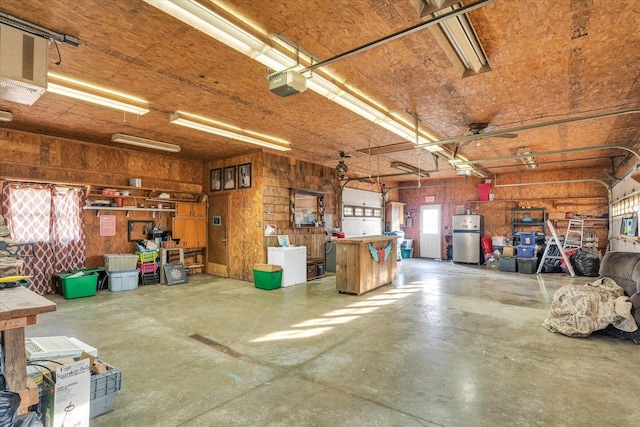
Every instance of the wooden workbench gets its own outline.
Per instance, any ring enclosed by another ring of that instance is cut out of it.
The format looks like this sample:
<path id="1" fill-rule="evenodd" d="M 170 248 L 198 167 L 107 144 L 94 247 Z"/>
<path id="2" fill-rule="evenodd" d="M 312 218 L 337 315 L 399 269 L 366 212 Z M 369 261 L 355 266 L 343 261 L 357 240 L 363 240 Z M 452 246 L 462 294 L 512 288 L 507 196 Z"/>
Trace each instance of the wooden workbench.
<path id="1" fill-rule="evenodd" d="M 333 240 L 336 244 L 336 288 L 339 292 L 359 295 L 366 292 L 392 282 L 396 278 L 397 262 L 397 236 L 366 236 L 362 237 Z M 377 262 L 371 253 L 369 244 L 376 251 Z M 391 245 L 387 252 L 386 259 L 384 249 Z M 382 249 L 382 256 L 377 252 Z"/>
<path id="2" fill-rule="evenodd" d="M 24 329 L 27 325 L 36 324 L 36 316 L 41 313 L 56 311 L 56 304 L 37 294 L 21 286 L 19 287 L 0 290 L 0 323 L 2 354 L 4 355 L 5 377 L 9 386 L 10 390 L 20 393 L 21 401 L 19 413 L 25 413 L 28 407 L 38 402 L 38 390 L 33 381 L 29 382 L 26 371 L 25 334 Z"/>

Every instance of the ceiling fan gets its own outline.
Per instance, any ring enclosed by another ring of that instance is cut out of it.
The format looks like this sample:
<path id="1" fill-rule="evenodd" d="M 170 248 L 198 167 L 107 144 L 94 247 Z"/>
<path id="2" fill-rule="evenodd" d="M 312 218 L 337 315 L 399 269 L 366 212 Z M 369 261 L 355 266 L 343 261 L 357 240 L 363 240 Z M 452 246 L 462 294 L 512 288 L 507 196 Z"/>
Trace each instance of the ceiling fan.
<path id="1" fill-rule="evenodd" d="M 490 132 L 494 130 L 499 126 L 495 125 L 492 125 L 486 122 L 473 122 L 468 125 L 468 135 L 478 135 Z M 519 135 L 515 133 L 506 133 L 508 134 L 497 135 L 494 137 L 503 138 L 515 138 Z M 470 142 L 474 140 L 467 140 L 463 142 L 458 144 L 456 144 L 454 155 L 454 159 L 458 148 L 463 147 L 470 143 Z"/>
<path id="2" fill-rule="evenodd" d="M 468 124 L 468 130 L 470 135 L 477 135 L 490 132 L 494 130 L 499 126 L 495 125 L 492 125 L 488 123 L 484 122 L 476 122 Z M 506 133 L 508 134 L 496 135 L 496 137 L 505 138 L 515 138 L 519 135 L 515 133 Z"/>
<path id="3" fill-rule="evenodd" d="M 486 122 L 473 122 L 468 125 L 468 135 L 478 135 L 490 132 L 494 130 L 499 126 L 495 125 L 492 125 Z M 474 139 L 470 139 L 456 144 L 453 153 L 453 159 L 455 159 L 459 148 L 465 146 L 470 143 Z M 508 134 L 497 135 L 494 137 L 505 138 L 515 138 L 519 135 L 515 133 L 506 133 Z"/>
<path id="4" fill-rule="evenodd" d="M 342 174 L 348 171 L 348 166 L 345 164 L 344 159 L 353 157 L 353 156 L 342 151 L 339 152 L 340 158 L 339 162 L 335 169 L 338 173 Z"/>

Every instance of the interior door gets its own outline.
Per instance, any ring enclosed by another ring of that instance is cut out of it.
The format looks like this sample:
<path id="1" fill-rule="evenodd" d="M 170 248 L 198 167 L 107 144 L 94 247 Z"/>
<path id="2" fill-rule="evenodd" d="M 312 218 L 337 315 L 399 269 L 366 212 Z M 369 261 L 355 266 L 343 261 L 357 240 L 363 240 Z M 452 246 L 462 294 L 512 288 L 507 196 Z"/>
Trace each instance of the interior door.
<path id="1" fill-rule="evenodd" d="M 427 258 L 441 259 L 441 229 L 441 205 L 427 205 L 420 208 L 420 257 Z"/>
<path id="2" fill-rule="evenodd" d="M 228 196 L 224 195 L 212 196 L 209 199 L 210 208 L 209 206 L 208 249 L 208 262 L 213 265 L 206 270 L 210 273 L 226 277 L 228 274 L 226 270 L 227 262 L 228 221 Z"/>

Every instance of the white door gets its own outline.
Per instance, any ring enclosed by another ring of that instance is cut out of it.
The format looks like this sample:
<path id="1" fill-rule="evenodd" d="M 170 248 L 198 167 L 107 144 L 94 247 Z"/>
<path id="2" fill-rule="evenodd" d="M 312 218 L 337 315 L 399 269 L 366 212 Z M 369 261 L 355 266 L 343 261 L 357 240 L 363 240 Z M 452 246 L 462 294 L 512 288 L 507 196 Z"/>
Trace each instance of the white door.
<path id="1" fill-rule="evenodd" d="M 427 258 L 441 259 L 441 205 L 428 205 L 420 207 L 420 257 Z"/>

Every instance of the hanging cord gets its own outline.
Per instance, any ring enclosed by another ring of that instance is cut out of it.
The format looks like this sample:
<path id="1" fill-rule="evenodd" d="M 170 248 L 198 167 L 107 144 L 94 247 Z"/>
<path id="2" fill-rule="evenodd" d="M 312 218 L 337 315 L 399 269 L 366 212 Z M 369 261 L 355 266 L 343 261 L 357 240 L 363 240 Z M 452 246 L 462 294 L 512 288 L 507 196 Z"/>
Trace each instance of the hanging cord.
<path id="1" fill-rule="evenodd" d="M 415 144 L 417 152 L 418 158 L 418 177 L 417 184 L 418 188 L 421 188 L 421 155 L 420 148 L 418 148 L 419 138 L 419 122 L 420 120 L 416 113 L 410 112 L 408 111 L 410 115 L 414 116 L 415 126 Z"/>
<path id="2" fill-rule="evenodd" d="M 369 138 L 368 143 L 368 150 L 369 168 L 369 179 L 371 179 L 371 172 L 372 168 L 371 161 L 371 138 Z"/>
<path id="3" fill-rule="evenodd" d="M 48 39 L 53 43 L 56 48 L 58 56 L 58 61 L 54 63 L 56 64 L 54 65 L 60 65 L 62 60 L 61 55 L 57 42 L 52 38 Z"/>

